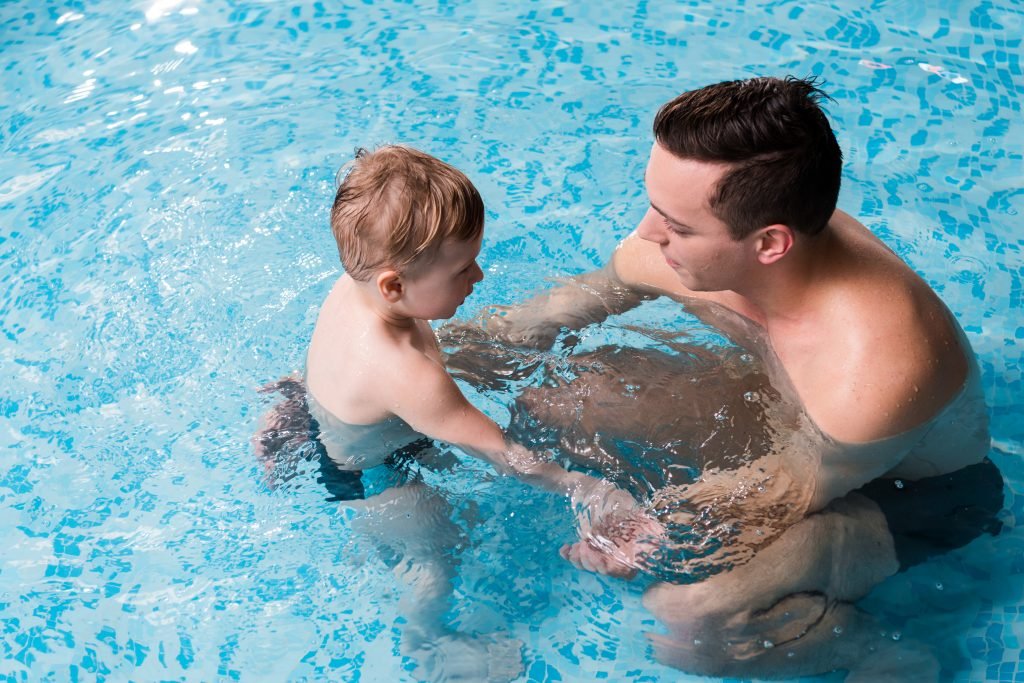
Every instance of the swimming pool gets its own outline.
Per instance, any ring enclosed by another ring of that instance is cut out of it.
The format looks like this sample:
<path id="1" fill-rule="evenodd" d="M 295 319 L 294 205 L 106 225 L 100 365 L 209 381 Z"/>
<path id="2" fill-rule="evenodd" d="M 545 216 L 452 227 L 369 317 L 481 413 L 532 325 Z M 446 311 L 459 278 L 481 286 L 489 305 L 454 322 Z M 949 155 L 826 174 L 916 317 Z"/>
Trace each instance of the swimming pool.
<path id="1" fill-rule="evenodd" d="M 1024 198 L 1021 42 L 1024 12 L 1013 0 L 854 2 L 619 3 L 415 2 L 355 4 L 154 0 L 140 3 L 4 3 L 0 114 L 0 326 L 2 333 L 0 527 L 7 542 L 0 574 L 1 673 L 11 680 L 415 680 L 397 651 L 395 584 L 382 561 L 347 533 L 347 521 L 314 485 L 269 492 L 247 444 L 262 407 L 255 389 L 300 365 L 318 305 L 339 270 L 326 219 L 336 170 L 356 146 L 397 140 L 423 147 L 461 168 L 476 182 L 490 210 L 482 260 L 487 276 L 465 309 L 519 300 L 549 276 L 595 268 L 643 214 L 642 178 L 653 111 L 678 91 L 718 80 L 761 74 L 820 74 L 837 101 L 829 107 L 848 162 L 840 205 L 858 214 L 937 289 L 965 327 L 979 355 L 992 412 L 993 457 L 1010 487 L 1002 534 L 891 579 L 864 602 L 903 632 L 926 632 L 960 646 L 963 658 L 950 654 L 957 681 L 1014 680 L 1024 672 L 1024 539 L 1015 522 L 1024 512 L 1022 373 L 1024 270 L 1017 227 Z M 639 633 L 656 627 L 640 606 L 638 586 L 576 572 L 555 553 L 570 531 L 567 505 L 472 465 L 439 482 L 468 533 L 452 619 L 464 631 L 505 631 L 525 643 L 526 681 L 676 681 L 691 678 L 650 661 Z M 488 395 L 483 404 L 500 423 L 507 419 L 501 395 Z"/>

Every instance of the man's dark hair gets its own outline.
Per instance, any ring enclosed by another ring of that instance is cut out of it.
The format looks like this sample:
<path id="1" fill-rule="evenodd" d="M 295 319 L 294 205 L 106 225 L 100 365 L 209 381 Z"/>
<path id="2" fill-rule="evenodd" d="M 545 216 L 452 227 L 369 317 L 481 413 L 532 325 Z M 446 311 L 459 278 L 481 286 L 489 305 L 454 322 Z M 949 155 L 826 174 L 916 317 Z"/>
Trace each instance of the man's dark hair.
<path id="1" fill-rule="evenodd" d="M 715 84 L 684 93 L 661 107 L 654 121 L 655 140 L 677 158 L 729 164 L 709 202 L 712 213 L 728 225 L 733 238 L 740 239 L 769 224 L 783 224 L 810 236 L 823 230 L 836 207 L 841 179 L 842 154 L 820 102 L 828 97 L 813 79 L 763 77 Z"/>

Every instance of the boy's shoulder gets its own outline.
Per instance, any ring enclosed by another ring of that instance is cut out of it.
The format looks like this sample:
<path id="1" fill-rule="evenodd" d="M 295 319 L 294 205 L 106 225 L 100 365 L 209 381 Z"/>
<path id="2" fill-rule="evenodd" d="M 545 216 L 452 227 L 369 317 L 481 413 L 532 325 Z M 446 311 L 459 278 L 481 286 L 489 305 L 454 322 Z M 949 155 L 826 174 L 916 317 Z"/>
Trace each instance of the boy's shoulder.
<path id="1" fill-rule="evenodd" d="M 434 386 L 448 376 L 439 358 L 432 330 L 425 323 L 408 329 L 397 329 L 388 325 L 372 312 L 361 311 L 329 297 L 323 306 L 309 346 L 306 365 L 306 381 L 310 392 L 324 408 L 345 422 L 367 424 L 385 420 L 395 414 L 404 401 L 417 394 L 420 385 Z"/>

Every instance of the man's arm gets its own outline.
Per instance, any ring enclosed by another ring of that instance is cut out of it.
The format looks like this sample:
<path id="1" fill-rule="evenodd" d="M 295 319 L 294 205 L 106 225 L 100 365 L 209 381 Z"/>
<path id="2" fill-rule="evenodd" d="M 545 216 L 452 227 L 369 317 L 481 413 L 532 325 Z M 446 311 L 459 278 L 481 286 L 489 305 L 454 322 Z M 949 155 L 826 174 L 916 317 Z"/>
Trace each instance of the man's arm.
<path id="1" fill-rule="evenodd" d="M 447 324 L 438 331 L 438 340 L 448 353 L 445 363 L 449 372 L 476 387 L 493 389 L 530 375 L 546 359 L 535 351 L 550 349 L 562 330 L 577 330 L 633 308 L 646 299 L 661 295 L 641 284 L 626 282 L 620 277 L 619 265 L 623 260 L 623 253 L 636 250 L 623 248 L 640 240 L 631 235 L 615 252 L 611 260 L 601 269 L 562 279 L 556 286 L 516 305 L 487 307 L 473 322 Z"/>
<path id="2" fill-rule="evenodd" d="M 641 238 L 635 231 L 619 244 L 608 263 L 601 269 L 564 279 L 560 285 L 518 305 L 507 307 L 496 307 L 482 318 L 481 324 L 488 336 L 500 342 L 548 349 L 562 329 L 575 330 L 635 307 L 643 301 L 665 295 L 697 305 L 694 311 L 699 316 L 703 310 L 698 300 L 716 303 L 752 318 L 748 304 L 733 292 L 694 292 L 683 286 L 678 274 L 669 267 L 658 245 Z"/>
<path id="3" fill-rule="evenodd" d="M 576 330 L 626 311 L 658 294 L 634 283 L 628 283 L 621 278 L 617 268 L 621 246 L 603 268 L 560 280 L 558 285 L 537 295 L 523 303 L 507 307 L 493 307 L 480 322 L 488 336 L 505 343 L 541 349 L 550 348 L 561 329 Z"/>

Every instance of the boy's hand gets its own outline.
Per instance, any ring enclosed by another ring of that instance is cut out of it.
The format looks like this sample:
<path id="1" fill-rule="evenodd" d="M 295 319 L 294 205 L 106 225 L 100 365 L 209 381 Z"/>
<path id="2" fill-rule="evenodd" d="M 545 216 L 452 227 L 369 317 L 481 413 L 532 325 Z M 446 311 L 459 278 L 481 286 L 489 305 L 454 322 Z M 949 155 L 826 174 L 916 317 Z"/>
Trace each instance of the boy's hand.
<path id="1" fill-rule="evenodd" d="M 256 390 L 262 394 L 280 393 L 285 399 L 274 405 L 262 416 L 258 430 L 250 440 L 257 457 L 269 473 L 277 465 L 276 456 L 287 448 L 295 448 L 310 438 L 310 417 L 306 402 L 306 389 L 302 378 L 296 375 L 287 375 Z"/>
<path id="2" fill-rule="evenodd" d="M 620 578 L 632 579 L 641 567 L 643 557 L 654 553 L 666 535 L 663 525 L 653 518 L 626 492 L 602 481 L 597 485 L 589 486 L 573 495 L 573 501 L 579 508 L 577 517 L 580 529 L 581 541 L 563 546 L 560 551 L 561 556 L 578 568 Z"/>
<path id="3" fill-rule="evenodd" d="M 626 517 L 614 519 L 591 529 L 581 541 L 563 546 L 560 551 L 561 556 L 578 568 L 619 578 L 632 579 L 644 565 L 643 560 L 646 556 L 653 555 L 665 537 L 665 529 L 657 520 L 638 513 Z"/>

